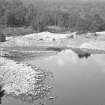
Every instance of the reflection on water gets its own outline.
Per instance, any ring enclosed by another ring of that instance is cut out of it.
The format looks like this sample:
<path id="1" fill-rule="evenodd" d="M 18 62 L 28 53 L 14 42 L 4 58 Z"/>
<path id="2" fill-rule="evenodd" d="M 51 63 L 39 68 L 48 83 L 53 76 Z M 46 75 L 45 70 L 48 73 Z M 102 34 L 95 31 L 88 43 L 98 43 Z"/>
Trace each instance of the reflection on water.
<path id="1" fill-rule="evenodd" d="M 42 98 L 39 103 L 39 101 L 38 100 L 38 105 L 105 105 L 105 55 L 100 55 L 98 54 L 89 56 L 91 55 L 89 53 L 85 53 L 83 52 L 78 54 L 75 52 L 71 50 L 67 50 L 61 52 L 56 55 L 48 57 L 43 57 L 43 59 L 31 59 L 23 60 L 24 63 L 29 63 L 27 64 L 35 65 L 41 68 L 46 69 L 53 73 L 54 77 L 54 84 L 55 84 L 53 92 L 54 92 L 54 97 L 53 96 L 48 98 L 47 99 L 55 101 L 53 102 L 55 103 L 47 102 Z M 14 105 L 15 102 L 15 105 L 32 105 L 31 103 L 23 102 L 17 99 L 8 98 L 8 99 L 4 97 L 3 100 L 4 100 L 2 105 L 8 105 L 9 102 L 9 105 Z M 82 57 L 88 57 L 88 59 L 79 59 Z M 36 105 L 37 105 L 37 100 L 35 104 Z M 55 96 L 57 98 L 54 98 Z"/>
<path id="2" fill-rule="evenodd" d="M 82 50 L 83 49 L 77 48 L 72 48 L 72 52 L 73 51 L 77 54 L 79 58 L 87 58 L 91 56 L 91 54 L 87 52 Z"/>
<path id="3" fill-rule="evenodd" d="M 65 50 L 67 51 L 63 51 L 55 56 L 50 57 L 42 60 L 37 60 L 29 61 L 30 63 L 35 64 L 43 68 L 48 69 L 52 72 L 54 73 L 55 83 L 55 91 L 56 91 L 55 95 L 56 97 L 54 105 L 105 105 L 105 72 L 104 74 L 105 68 L 105 55 L 101 55 L 95 54 L 97 55 L 92 55 L 87 59 L 80 59 L 77 54 L 70 50 Z"/>
<path id="4" fill-rule="evenodd" d="M 85 58 L 83 57 L 87 58 L 92 54 L 87 53 L 83 55 L 79 54 L 78 55 L 79 58 Z"/>

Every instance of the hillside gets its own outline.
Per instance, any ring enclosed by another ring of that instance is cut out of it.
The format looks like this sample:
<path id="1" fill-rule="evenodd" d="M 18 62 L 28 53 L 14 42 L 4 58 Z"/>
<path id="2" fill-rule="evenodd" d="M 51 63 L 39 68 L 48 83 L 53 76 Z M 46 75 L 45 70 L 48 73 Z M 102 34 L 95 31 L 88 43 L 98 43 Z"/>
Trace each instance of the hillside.
<path id="1" fill-rule="evenodd" d="M 48 0 L 30 0 L 32 1 L 25 0 L 21 0 L 24 2 L 22 3 L 21 1 L 11 0 L 16 2 L 7 2 L 1 1 L 1 15 L 2 13 L 0 20 L 1 20 L 0 23 L 1 25 L 5 25 L 8 27 L 32 27 L 35 31 L 40 32 L 45 31 L 46 27 L 49 26 L 56 26 L 66 30 L 63 31 L 76 31 L 80 33 L 92 32 L 101 31 L 105 31 L 105 4 L 104 0 L 101 2 L 94 0 L 91 1 L 87 0 L 65 0 L 67 1 L 60 0 L 56 1 Z M 30 2 L 31 4 L 31 5 L 29 4 Z M 5 6 L 5 11 L 4 9 Z M 26 4 L 28 5 L 25 5 Z"/>

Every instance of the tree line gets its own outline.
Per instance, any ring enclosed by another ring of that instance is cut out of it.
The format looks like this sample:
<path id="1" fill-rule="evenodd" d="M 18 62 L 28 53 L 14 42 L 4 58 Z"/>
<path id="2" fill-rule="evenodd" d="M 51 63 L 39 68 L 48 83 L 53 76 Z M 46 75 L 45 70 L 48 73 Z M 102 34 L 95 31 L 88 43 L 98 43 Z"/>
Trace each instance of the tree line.
<path id="1" fill-rule="evenodd" d="M 44 31 L 45 27 L 48 26 L 57 26 L 63 28 L 65 28 L 65 30 L 76 31 L 77 31 L 80 33 L 88 32 L 103 31 L 105 30 L 105 15 L 104 10 L 105 12 L 105 7 L 101 5 L 99 7 L 99 4 L 93 5 L 92 6 L 88 4 L 74 5 L 71 4 L 67 7 L 69 7 L 69 9 L 63 8 L 56 8 L 50 9 L 50 6 L 49 9 L 44 9 L 34 5 L 35 4 L 31 4 L 25 5 L 22 1 L 16 0 L 9 1 L 5 0 L 0 0 L 0 25 L 3 25 L 7 27 L 31 27 L 35 30 L 41 32 L 39 31 Z"/>

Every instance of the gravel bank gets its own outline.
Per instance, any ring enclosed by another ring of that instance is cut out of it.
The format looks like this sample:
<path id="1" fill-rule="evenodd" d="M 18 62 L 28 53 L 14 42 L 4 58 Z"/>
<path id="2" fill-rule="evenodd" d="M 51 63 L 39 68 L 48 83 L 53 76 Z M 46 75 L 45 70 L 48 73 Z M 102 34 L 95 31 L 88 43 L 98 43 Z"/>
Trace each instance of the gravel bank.
<path id="1" fill-rule="evenodd" d="M 0 83 L 3 87 L 3 90 L 4 88 L 6 94 L 9 95 L 15 96 L 19 96 L 20 97 L 21 95 L 23 100 L 24 98 L 24 97 L 29 99 L 30 96 L 30 100 L 34 100 L 38 98 L 44 97 L 51 88 L 48 83 L 47 85 L 46 83 L 48 76 L 49 78 L 49 73 L 37 68 L 37 67 L 27 64 L 15 62 L 11 60 L 6 59 L 2 57 L 0 57 Z"/>

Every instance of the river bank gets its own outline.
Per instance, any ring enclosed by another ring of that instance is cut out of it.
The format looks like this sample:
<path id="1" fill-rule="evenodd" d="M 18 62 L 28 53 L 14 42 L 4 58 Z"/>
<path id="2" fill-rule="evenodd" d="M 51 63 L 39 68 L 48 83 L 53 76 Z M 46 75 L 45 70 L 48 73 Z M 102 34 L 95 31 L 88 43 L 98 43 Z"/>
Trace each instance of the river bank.
<path id="1" fill-rule="evenodd" d="M 23 36 L 20 36 L 11 38 L 5 42 L 2 42 L 0 45 L 0 55 L 8 57 L 8 56 L 13 57 L 11 56 L 16 57 L 16 56 L 19 57 L 27 56 L 31 57 L 30 55 L 35 56 L 36 53 L 37 57 L 39 53 L 39 56 L 44 55 L 52 54 L 56 54 L 58 52 L 63 50 L 76 48 L 79 49 L 86 51 L 84 52 L 90 51 L 90 53 L 92 52 L 99 51 L 104 53 L 105 51 L 105 41 L 103 40 L 98 40 L 94 35 L 94 39 L 91 35 L 92 38 L 81 35 L 82 36 L 76 36 L 75 38 L 75 33 L 63 34 L 58 34 L 47 32 L 44 32 L 40 33 L 35 33 Z M 73 34 L 74 36 L 72 39 Z M 54 39 L 55 37 L 55 41 Z"/>

